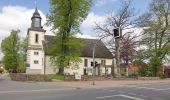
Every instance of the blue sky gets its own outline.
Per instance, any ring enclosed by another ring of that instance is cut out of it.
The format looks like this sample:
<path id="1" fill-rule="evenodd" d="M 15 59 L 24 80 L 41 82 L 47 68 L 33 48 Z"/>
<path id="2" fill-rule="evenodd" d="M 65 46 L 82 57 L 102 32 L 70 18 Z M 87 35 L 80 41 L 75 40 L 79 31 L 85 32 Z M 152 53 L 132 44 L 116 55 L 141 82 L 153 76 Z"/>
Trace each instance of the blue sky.
<path id="1" fill-rule="evenodd" d="M 120 7 L 123 0 L 93 0 L 93 5 L 91 9 L 91 11 L 96 13 L 97 14 L 102 15 L 108 13 L 106 12 L 115 11 Z M 0 8 L 1 7 L 9 5 L 13 5 L 22 6 L 29 8 L 30 8 L 30 9 L 35 7 L 35 0 L 1 0 L 0 4 Z M 152 1 L 150 0 L 133 0 L 133 5 L 135 9 L 136 7 L 136 10 L 142 13 L 142 12 L 146 11 L 146 8 L 147 10 L 149 3 Z M 37 0 L 38 7 L 42 12 L 46 14 L 49 13 L 50 3 L 49 5 L 49 0 Z"/>
<path id="2" fill-rule="evenodd" d="M 20 31 L 19 36 L 25 37 L 27 32 L 27 29 L 30 27 L 31 23 L 31 17 L 34 11 L 35 5 L 35 0 L 0 0 L 0 43 L 5 37 L 9 35 L 11 30 L 14 29 L 19 29 L 21 32 Z M 89 10 L 89 14 L 86 19 L 82 24 L 80 28 L 83 34 L 84 35 L 78 35 L 81 37 L 89 38 L 97 36 L 94 31 L 93 28 L 95 25 L 94 23 L 98 22 L 102 23 L 106 19 L 106 15 L 110 12 L 116 12 L 117 9 L 121 7 L 121 2 L 122 4 L 123 0 L 93 0 L 93 4 L 90 11 Z M 49 5 L 49 0 L 37 0 L 38 3 L 37 3 L 39 11 L 43 20 L 43 24 L 47 21 L 46 20 L 46 16 L 49 12 L 50 4 Z M 136 10 L 137 14 L 141 14 L 145 12 L 148 8 L 151 1 L 152 0 L 133 0 L 133 5 Z M 50 27 L 43 25 L 44 26 L 44 29 L 47 30 L 46 34 L 54 34 L 50 31 Z M 0 51 L 0 59 L 2 54 Z"/>

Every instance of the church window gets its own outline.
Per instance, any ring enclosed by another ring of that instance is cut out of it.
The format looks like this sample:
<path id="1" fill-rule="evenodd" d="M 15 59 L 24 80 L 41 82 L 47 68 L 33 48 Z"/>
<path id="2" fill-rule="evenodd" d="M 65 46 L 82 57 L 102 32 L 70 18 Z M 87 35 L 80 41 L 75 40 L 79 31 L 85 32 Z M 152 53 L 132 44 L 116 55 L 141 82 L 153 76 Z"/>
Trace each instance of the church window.
<path id="1" fill-rule="evenodd" d="M 38 60 L 34 60 L 34 64 L 38 64 L 39 63 Z"/>
<path id="2" fill-rule="evenodd" d="M 39 55 L 39 52 L 34 52 L 34 55 Z"/>
<path id="3" fill-rule="evenodd" d="M 106 60 L 101 60 L 101 65 L 106 65 Z"/>
<path id="4" fill-rule="evenodd" d="M 35 42 L 38 43 L 38 38 L 39 38 L 37 33 L 35 36 Z"/>
<path id="5" fill-rule="evenodd" d="M 88 59 L 84 59 L 84 66 L 87 67 L 88 65 Z"/>

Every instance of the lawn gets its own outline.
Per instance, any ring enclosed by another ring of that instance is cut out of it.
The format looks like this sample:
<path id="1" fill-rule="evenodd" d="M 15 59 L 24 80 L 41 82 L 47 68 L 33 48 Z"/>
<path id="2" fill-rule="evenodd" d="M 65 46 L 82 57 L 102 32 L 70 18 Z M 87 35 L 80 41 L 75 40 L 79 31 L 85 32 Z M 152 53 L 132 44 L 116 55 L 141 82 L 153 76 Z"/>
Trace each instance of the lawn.
<path id="1" fill-rule="evenodd" d="M 64 75 L 54 74 L 52 75 L 52 79 L 60 80 L 64 80 Z"/>

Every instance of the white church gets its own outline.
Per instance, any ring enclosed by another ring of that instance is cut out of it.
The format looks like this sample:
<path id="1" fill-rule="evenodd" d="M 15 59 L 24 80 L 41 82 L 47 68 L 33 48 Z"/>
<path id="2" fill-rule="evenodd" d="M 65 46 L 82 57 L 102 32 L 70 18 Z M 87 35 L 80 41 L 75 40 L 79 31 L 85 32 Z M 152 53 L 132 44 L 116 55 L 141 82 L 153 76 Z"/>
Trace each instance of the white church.
<path id="1" fill-rule="evenodd" d="M 32 27 L 28 28 L 27 35 L 28 40 L 27 55 L 27 62 L 26 73 L 29 74 L 56 74 L 58 71 L 57 66 L 53 65 L 50 59 L 51 55 L 48 52 L 49 48 L 50 49 L 48 45 L 54 43 L 54 36 L 46 35 L 45 36 L 46 30 L 42 28 L 41 22 L 42 18 L 41 17 L 37 9 L 38 8 L 36 8 L 31 19 L 32 21 L 31 26 Z M 83 48 L 81 50 L 81 55 L 80 57 L 82 61 L 83 62 L 79 63 L 75 68 L 75 65 L 71 65 L 65 68 L 64 70 L 64 74 L 74 75 L 75 74 L 86 75 L 90 75 L 92 74 L 92 70 L 91 62 L 93 61 L 92 54 L 93 49 L 93 45 L 96 44 L 95 55 L 95 60 L 98 64 L 99 65 L 95 68 L 96 70 L 96 75 L 107 75 L 111 74 L 111 67 L 113 67 L 113 56 L 112 54 L 107 48 L 101 40 L 95 39 L 82 39 L 84 42 L 85 43 Z"/>

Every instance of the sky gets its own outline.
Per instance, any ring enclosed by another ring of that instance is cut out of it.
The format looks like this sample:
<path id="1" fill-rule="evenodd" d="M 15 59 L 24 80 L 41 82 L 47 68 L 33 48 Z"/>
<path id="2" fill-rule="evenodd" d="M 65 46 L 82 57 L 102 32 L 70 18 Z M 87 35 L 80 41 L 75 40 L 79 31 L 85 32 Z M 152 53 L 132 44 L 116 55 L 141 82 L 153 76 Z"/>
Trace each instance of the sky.
<path id="1" fill-rule="evenodd" d="M 1 0 L 0 5 L 0 44 L 2 39 L 3 39 L 11 33 L 9 32 L 13 29 L 18 29 L 22 32 L 19 33 L 19 36 L 24 37 L 26 36 L 27 30 L 30 27 L 31 23 L 31 17 L 34 11 L 35 7 L 35 0 Z M 122 3 L 125 0 L 93 0 L 93 4 L 85 21 L 82 23 L 80 28 L 83 35 L 78 35 L 79 37 L 92 38 L 93 38 L 98 35 L 95 33 L 93 29 L 94 29 L 95 23 L 100 23 L 104 22 L 108 13 L 113 12 L 113 13 L 117 11 L 116 10 L 120 8 Z M 42 21 L 44 29 L 47 30 L 46 34 L 50 34 L 50 35 L 54 34 L 50 31 L 51 28 L 44 25 L 45 22 L 46 24 L 46 15 L 49 14 L 49 10 L 50 6 L 49 0 L 37 0 L 37 3 L 38 9 L 42 18 Z M 143 13 L 149 8 L 149 3 L 152 1 L 150 0 L 133 0 L 133 4 L 132 4 L 136 11 L 138 15 L 142 14 Z"/>

